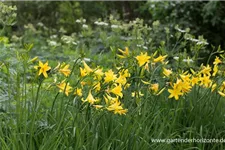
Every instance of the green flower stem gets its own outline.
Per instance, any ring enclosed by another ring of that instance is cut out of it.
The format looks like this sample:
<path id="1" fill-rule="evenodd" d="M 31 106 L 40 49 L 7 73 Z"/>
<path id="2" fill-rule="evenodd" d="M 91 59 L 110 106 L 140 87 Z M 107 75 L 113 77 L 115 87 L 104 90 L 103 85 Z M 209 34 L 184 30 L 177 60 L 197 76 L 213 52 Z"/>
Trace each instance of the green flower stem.
<path id="1" fill-rule="evenodd" d="M 43 80 L 41 80 L 38 86 L 38 89 L 37 90 L 35 102 L 34 109 L 35 111 L 37 108 L 37 104 L 39 96 L 39 94 Z"/>
<path id="2" fill-rule="evenodd" d="M 63 106 L 63 102 L 64 102 L 62 98 L 60 105 L 60 109 L 59 113 L 61 117 L 60 121 L 59 122 L 58 129 L 56 130 L 60 129 L 61 125 L 62 127 L 63 120 L 65 117 L 66 112 L 69 105 L 70 100 L 68 97 L 68 100 L 66 104 L 66 109 L 65 107 L 64 112 L 62 111 L 64 104 Z M 73 65 L 73 66 L 71 70 L 71 72 L 67 79 L 65 87 L 63 93 L 65 93 L 66 88 L 69 81 L 72 75 L 72 73 L 73 73 L 77 63 L 80 58 L 81 57 L 77 58 Z M 59 93 L 58 92 L 54 99 L 51 109 L 51 111 L 49 112 L 53 113 L 53 111 L 55 104 L 56 100 L 58 97 Z"/>
<path id="3" fill-rule="evenodd" d="M 58 92 L 55 97 L 53 101 L 53 102 L 50 113 L 52 114 L 55 104 L 57 98 L 59 94 L 59 92 Z"/>

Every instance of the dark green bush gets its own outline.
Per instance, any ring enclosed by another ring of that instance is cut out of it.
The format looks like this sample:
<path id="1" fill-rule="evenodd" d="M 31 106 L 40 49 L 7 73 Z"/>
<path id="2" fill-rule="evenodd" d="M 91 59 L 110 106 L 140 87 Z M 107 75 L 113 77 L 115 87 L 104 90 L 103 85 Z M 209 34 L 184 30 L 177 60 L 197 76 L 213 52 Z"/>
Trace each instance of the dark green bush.
<path id="1" fill-rule="evenodd" d="M 224 49 L 225 44 L 223 39 L 225 38 L 225 3 L 221 1 L 209 1 L 181 2 L 178 1 L 174 2 L 149 2 L 147 3 L 149 12 L 151 14 L 152 20 L 160 20 L 160 22 L 169 25 L 174 26 L 172 25 L 178 24 L 183 27 L 183 28 L 188 27 L 191 29 L 192 33 L 199 35 L 203 35 L 209 42 L 210 43 L 217 46 L 221 45 L 222 49 Z"/>

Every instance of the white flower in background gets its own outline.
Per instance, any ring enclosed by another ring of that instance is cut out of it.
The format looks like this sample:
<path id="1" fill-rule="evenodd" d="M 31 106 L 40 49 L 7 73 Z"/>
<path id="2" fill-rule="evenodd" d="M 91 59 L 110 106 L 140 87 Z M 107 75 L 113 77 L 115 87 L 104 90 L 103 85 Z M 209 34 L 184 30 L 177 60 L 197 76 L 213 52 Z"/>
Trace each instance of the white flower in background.
<path id="1" fill-rule="evenodd" d="M 111 25 L 111 28 L 115 29 L 120 28 L 122 28 L 122 26 L 116 25 Z"/>
<path id="2" fill-rule="evenodd" d="M 41 22 L 40 22 L 36 25 L 42 27 L 45 25 Z"/>
<path id="3" fill-rule="evenodd" d="M 181 30 L 177 24 L 175 27 L 176 30 L 182 33 L 186 33 L 187 31 L 187 34 L 190 30 L 190 28 L 186 28 L 184 31 L 182 28 Z"/>
<path id="4" fill-rule="evenodd" d="M 137 47 L 142 47 L 142 45 L 137 45 Z"/>
<path id="5" fill-rule="evenodd" d="M 91 59 L 89 58 L 82 58 L 84 59 L 79 59 L 78 62 L 81 63 L 84 61 L 87 62 L 91 62 Z M 74 62 L 76 61 L 75 59 Z"/>
<path id="6" fill-rule="evenodd" d="M 136 45 L 137 47 L 142 48 L 146 50 L 148 49 L 146 46 L 142 45 Z"/>
<path id="7" fill-rule="evenodd" d="M 199 42 L 199 40 L 197 39 L 189 39 L 194 42 Z"/>
<path id="8" fill-rule="evenodd" d="M 108 26 L 108 23 L 104 23 L 105 26 Z"/>
<path id="9" fill-rule="evenodd" d="M 97 21 L 95 21 L 94 24 L 98 25 L 99 22 Z"/>
<path id="10" fill-rule="evenodd" d="M 72 44 L 77 45 L 77 43 L 76 42 L 72 42 Z"/>
<path id="11" fill-rule="evenodd" d="M 188 57 L 187 59 L 183 59 L 183 62 L 187 62 L 188 64 L 193 62 L 193 60 Z"/>
<path id="12" fill-rule="evenodd" d="M 174 57 L 173 58 L 173 59 L 178 60 L 180 59 L 178 58 L 180 57 L 176 56 Z"/>
<path id="13" fill-rule="evenodd" d="M 59 31 L 59 32 L 64 33 L 68 32 L 62 27 L 61 27 Z"/>
<path id="14" fill-rule="evenodd" d="M 93 23 L 99 26 L 108 26 L 108 23 L 96 21 Z"/>
<path id="15" fill-rule="evenodd" d="M 11 40 L 14 41 L 18 41 L 22 38 L 20 37 L 15 36 L 17 35 L 12 35 Z"/>
<path id="16" fill-rule="evenodd" d="M 55 35 L 52 35 L 51 34 L 50 39 L 55 39 L 59 36 Z"/>
<path id="17" fill-rule="evenodd" d="M 196 39 L 187 37 L 186 39 L 192 41 L 192 42 L 196 42 L 197 45 L 208 45 L 209 43 L 203 40 Z"/>
<path id="18" fill-rule="evenodd" d="M 179 27 L 177 24 L 175 27 L 176 30 L 182 33 L 185 33 L 186 31 L 187 30 L 183 30 L 180 28 Z"/>
<path id="19" fill-rule="evenodd" d="M 108 26 L 109 24 L 105 22 L 100 22 L 100 25 L 103 26 Z"/>
<path id="20" fill-rule="evenodd" d="M 127 41 L 130 40 L 134 40 L 136 38 L 130 37 L 121 36 L 120 39 L 123 40 Z"/>
<path id="21" fill-rule="evenodd" d="M 103 24 L 104 26 L 104 22 L 98 22 L 98 25 L 102 26 Z"/>
<path id="22" fill-rule="evenodd" d="M 68 36 L 64 35 L 61 37 L 61 39 L 64 43 L 69 44 L 77 45 L 77 43 L 75 42 L 73 37 L 72 36 Z"/>
<path id="23" fill-rule="evenodd" d="M 152 3 L 151 8 L 155 8 L 155 4 L 153 4 Z"/>
<path id="24" fill-rule="evenodd" d="M 86 19 L 78 19 L 74 22 L 79 23 L 86 23 Z"/>
<path id="25" fill-rule="evenodd" d="M 36 32 L 36 30 L 34 26 L 32 25 L 34 24 L 28 23 L 29 24 L 25 25 L 24 26 L 25 29 L 29 29 L 34 32 Z"/>
<path id="26" fill-rule="evenodd" d="M 151 24 L 155 27 L 158 27 L 160 25 L 160 21 L 158 19 L 157 21 L 155 21 Z"/>
<path id="27" fill-rule="evenodd" d="M 54 40 L 47 40 L 48 46 L 56 47 L 61 45 L 61 43 Z"/>
<path id="28" fill-rule="evenodd" d="M 86 62 L 90 62 L 92 60 L 89 58 L 84 58 L 83 60 Z"/>
<path id="29" fill-rule="evenodd" d="M 55 41 L 50 41 L 48 42 L 49 46 L 57 46 L 57 42 Z"/>
<path id="30" fill-rule="evenodd" d="M 76 23 L 81 23 L 81 21 L 82 20 L 78 19 L 77 18 Z"/>
<path id="31" fill-rule="evenodd" d="M 87 29 L 88 29 L 88 25 L 84 24 L 83 23 L 82 28 Z"/>
<path id="32" fill-rule="evenodd" d="M 143 46 L 143 49 L 147 50 L 148 48 L 145 46 Z"/>
<path id="33" fill-rule="evenodd" d="M 42 28 L 47 31 L 49 29 L 45 26 Z"/>
<path id="34" fill-rule="evenodd" d="M 186 31 L 179 28 L 176 28 L 179 32 L 183 33 L 187 32 Z"/>
<path id="35" fill-rule="evenodd" d="M 204 41 L 201 41 L 197 42 L 197 45 L 208 45 L 209 43 Z"/>

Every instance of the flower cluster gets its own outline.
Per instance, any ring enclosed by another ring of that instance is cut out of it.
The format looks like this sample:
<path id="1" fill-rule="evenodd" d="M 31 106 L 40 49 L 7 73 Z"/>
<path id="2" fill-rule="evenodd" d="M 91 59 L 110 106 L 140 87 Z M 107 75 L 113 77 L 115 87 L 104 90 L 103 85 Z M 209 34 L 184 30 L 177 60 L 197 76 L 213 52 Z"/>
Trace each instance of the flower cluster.
<path id="1" fill-rule="evenodd" d="M 66 96 L 72 95 L 78 97 L 83 103 L 87 103 L 98 110 L 106 110 L 114 113 L 115 114 L 126 114 L 128 110 L 124 108 L 122 101 L 129 101 L 124 98 L 124 93 L 128 92 L 127 88 L 131 89 L 130 98 L 139 99 L 147 94 L 146 93 L 150 93 L 156 96 L 160 95 L 168 91 L 169 95 L 168 98 L 173 98 L 178 101 L 183 96 L 187 95 L 191 91 L 194 86 L 198 86 L 202 88 L 209 88 L 212 92 L 218 89 L 218 93 L 225 98 L 225 81 L 219 86 L 216 81 L 216 76 L 220 73 L 219 68 L 222 61 L 219 57 L 216 57 L 213 63 L 213 66 L 207 65 L 206 66 L 202 65 L 196 71 L 192 69 L 186 71 L 182 69 L 179 73 L 172 70 L 167 59 L 168 55 L 155 53 L 150 55 L 146 52 L 141 52 L 137 54 L 133 53 L 132 54 L 127 46 L 124 50 L 118 49 L 117 57 L 119 60 L 120 67 L 110 68 L 104 68 L 100 66 L 94 67 L 90 67 L 85 60 L 81 60 L 81 66 L 79 67 L 78 82 L 75 87 L 71 86 L 68 79 L 71 74 L 70 65 L 65 63 L 61 64 L 60 63 L 52 70 L 47 61 L 45 64 L 39 61 L 39 65 L 34 68 L 38 70 L 38 76 L 43 75 L 46 79 L 49 73 L 54 72 L 58 72 L 67 78 L 56 84 L 56 86 L 61 93 L 65 93 Z M 145 92 L 141 90 L 145 90 Z"/>
<path id="2" fill-rule="evenodd" d="M 100 67 L 98 67 L 94 69 L 88 66 L 84 60 L 83 63 L 83 67 L 80 67 L 80 76 L 83 80 L 82 81 L 81 89 L 88 89 L 88 95 L 86 98 L 82 98 L 83 103 L 84 102 L 88 102 L 89 103 L 98 109 L 106 109 L 106 110 L 114 112 L 116 114 L 125 114 L 127 111 L 127 109 L 124 109 L 121 103 L 121 101 L 123 97 L 123 90 L 124 90 L 129 87 L 129 83 L 127 82 L 127 78 L 130 77 L 130 73 L 129 73 L 128 69 L 118 69 L 116 74 L 112 69 L 105 70 L 105 71 Z"/>
<path id="3" fill-rule="evenodd" d="M 212 67 L 209 65 L 206 66 L 202 65 L 201 66 L 199 71 L 194 71 L 192 68 L 190 73 L 186 72 L 182 74 L 181 74 L 176 75 L 178 76 L 176 82 L 171 84 L 172 89 L 168 89 L 168 91 L 170 94 L 169 98 L 170 98 L 174 97 L 177 101 L 179 98 L 179 97 L 184 95 L 187 93 L 189 93 L 194 86 L 198 86 L 203 88 L 207 88 L 211 89 L 212 93 L 216 88 L 217 86 L 216 75 L 218 74 L 219 70 L 219 64 L 222 63 L 222 62 L 219 57 L 216 57 L 213 63 L 213 67 Z M 225 97 L 224 90 L 224 81 L 219 87 L 218 93 L 222 96 Z"/>

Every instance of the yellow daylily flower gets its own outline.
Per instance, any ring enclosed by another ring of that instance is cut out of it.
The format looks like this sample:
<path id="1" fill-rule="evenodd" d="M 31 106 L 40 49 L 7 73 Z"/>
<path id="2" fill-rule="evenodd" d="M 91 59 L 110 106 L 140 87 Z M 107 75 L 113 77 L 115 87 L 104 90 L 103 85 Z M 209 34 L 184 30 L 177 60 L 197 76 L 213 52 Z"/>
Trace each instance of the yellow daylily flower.
<path id="1" fill-rule="evenodd" d="M 40 60 L 39 62 L 39 66 L 34 66 L 35 69 L 38 69 L 39 67 L 39 71 L 38 75 L 40 76 L 42 73 L 44 77 L 47 78 L 48 77 L 47 70 L 48 72 L 51 68 L 52 67 L 48 66 L 48 62 L 47 61 L 44 65 Z"/>
<path id="2" fill-rule="evenodd" d="M 76 88 L 75 93 L 74 91 L 74 95 L 77 95 L 81 97 L 83 94 L 82 93 L 82 89 L 80 88 Z"/>
<path id="3" fill-rule="evenodd" d="M 214 65 L 213 69 L 213 73 L 212 76 L 216 76 L 216 73 L 217 75 L 219 68 L 218 70 L 218 65 Z"/>
<path id="4" fill-rule="evenodd" d="M 34 61 L 38 60 L 38 56 L 37 56 L 33 58 L 28 62 L 36 62 Z"/>
<path id="5" fill-rule="evenodd" d="M 186 72 L 182 74 L 180 74 L 181 79 L 184 81 L 189 82 L 191 79 L 190 80 L 191 74 L 187 74 L 187 72 Z"/>
<path id="6" fill-rule="evenodd" d="M 93 105 L 98 111 L 100 109 L 104 107 L 101 105 Z"/>
<path id="7" fill-rule="evenodd" d="M 60 90 L 60 92 L 63 92 L 68 96 L 71 91 L 72 91 L 72 87 L 68 85 L 70 84 L 68 82 L 66 85 L 65 81 L 63 81 L 59 84 L 57 84 L 57 86 Z"/>
<path id="8" fill-rule="evenodd" d="M 140 67 L 144 65 L 145 63 L 149 63 L 149 59 L 152 57 L 148 56 L 147 51 L 145 54 L 141 52 L 141 54 L 135 57 L 137 60 Z"/>
<path id="9" fill-rule="evenodd" d="M 212 84 L 211 88 L 211 92 L 212 92 L 216 89 L 217 85 L 215 82 L 214 84 Z"/>
<path id="10" fill-rule="evenodd" d="M 159 88 L 159 84 L 157 83 L 153 84 L 151 84 L 150 89 L 150 90 L 154 91 L 154 93 L 158 92 Z"/>
<path id="11" fill-rule="evenodd" d="M 199 79 L 200 81 L 200 85 L 201 85 L 207 88 L 209 87 L 211 82 L 212 82 L 210 78 L 211 77 L 204 74 L 202 78 L 201 76 Z"/>
<path id="12" fill-rule="evenodd" d="M 80 76 L 83 77 L 87 75 L 87 71 L 84 69 L 80 67 Z"/>
<path id="13" fill-rule="evenodd" d="M 217 92 L 223 97 L 225 97 L 225 93 L 224 93 L 220 91 Z"/>
<path id="14" fill-rule="evenodd" d="M 101 80 L 103 75 L 105 74 L 103 73 L 102 69 L 98 69 L 94 71 L 95 77 L 96 75 L 97 80 Z"/>
<path id="15" fill-rule="evenodd" d="M 125 85 L 127 81 L 125 77 L 121 75 L 115 80 L 115 82 L 120 84 Z"/>
<path id="16" fill-rule="evenodd" d="M 218 65 L 218 64 L 222 63 L 222 62 L 217 55 L 213 63 L 214 65 Z"/>
<path id="17" fill-rule="evenodd" d="M 225 81 L 223 81 L 221 87 L 220 85 L 220 89 L 218 90 L 223 91 L 225 90 Z"/>
<path id="18" fill-rule="evenodd" d="M 69 68 L 69 64 L 68 64 L 63 67 L 64 68 L 59 69 L 59 72 L 63 74 L 67 77 L 68 77 L 71 72 L 71 70 Z"/>
<path id="19" fill-rule="evenodd" d="M 140 81 L 145 84 L 146 85 L 148 85 L 152 83 L 142 80 Z"/>
<path id="20" fill-rule="evenodd" d="M 160 55 L 160 56 L 154 59 L 153 58 L 153 62 L 158 63 L 156 62 L 160 62 L 163 63 L 165 59 L 167 56 L 168 55 L 163 55 L 165 56 Z"/>
<path id="21" fill-rule="evenodd" d="M 163 74 L 167 77 L 168 77 L 172 74 L 172 70 L 164 68 L 163 69 Z"/>
<path id="22" fill-rule="evenodd" d="M 170 94 L 169 98 L 173 98 L 173 97 L 177 100 L 178 100 L 180 95 L 182 95 L 181 91 L 178 89 L 174 88 L 172 89 L 168 89 L 168 91 Z"/>
<path id="23" fill-rule="evenodd" d="M 121 84 L 119 84 L 119 85 L 110 90 L 110 92 L 121 97 L 122 99 L 123 96 Z"/>
<path id="24" fill-rule="evenodd" d="M 111 95 L 106 94 L 106 96 L 103 96 L 105 101 L 106 105 L 110 105 L 116 102 L 117 100 L 118 102 L 118 97 L 115 98 L 110 96 Z"/>
<path id="25" fill-rule="evenodd" d="M 121 58 L 125 58 L 129 57 L 129 51 L 128 46 L 127 48 L 126 46 L 124 51 L 120 49 L 117 49 L 123 54 L 121 55 L 117 54 L 117 56 Z"/>
<path id="26" fill-rule="evenodd" d="M 192 86 L 196 85 L 197 83 L 198 85 L 199 79 L 198 77 L 193 77 L 193 75 L 190 81 Z"/>
<path id="27" fill-rule="evenodd" d="M 128 69 L 123 69 L 119 71 L 119 74 L 124 77 L 126 78 L 131 76 L 130 75 L 130 74 Z"/>
<path id="28" fill-rule="evenodd" d="M 94 87 L 93 90 L 94 88 L 96 92 L 100 91 L 101 87 L 101 85 L 99 81 Z"/>
<path id="29" fill-rule="evenodd" d="M 130 83 L 126 83 L 124 87 L 124 89 L 125 89 L 129 88 L 131 84 Z"/>
<path id="30" fill-rule="evenodd" d="M 211 73 L 210 73 L 212 69 L 211 68 L 208 64 L 207 66 L 202 66 L 203 69 L 199 72 L 201 73 L 208 76 L 211 76 Z"/>
<path id="31" fill-rule="evenodd" d="M 115 115 L 116 114 L 120 114 L 120 115 L 124 114 L 125 115 L 126 114 L 128 110 L 127 109 L 123 109 L 123 107 L 122 107 L 120 102 L 117 100 L 116 102 L 107 107 L 108 112 L 109 111 L 113 111 Z"/>
<path id="32" fill-rule="evenodd" d="M 97 102 L 98 102 L 98 100 L 94 98 L 90 90 L 89 93 L 86 99 L 84 100 L 82 99 L 83 102 L 87 102 L 91 104 L 92 105 Z"/>
<path id="33" fill-rule="evenodd" d="M 105 83 L 106 83 L 116 80 L 116 76 L 112 70 L 111 69 L 106 72 L 105 73 L 105 78 L 104 79 Z"/>
<path id="34" fill-rule="evenodd" d="M 85 71 L 86 69 L 87 74 L 88 74 L 90 73 L 94 71 L 87 65 L 85 61 L 82 61 L 84 66 Z"/>

